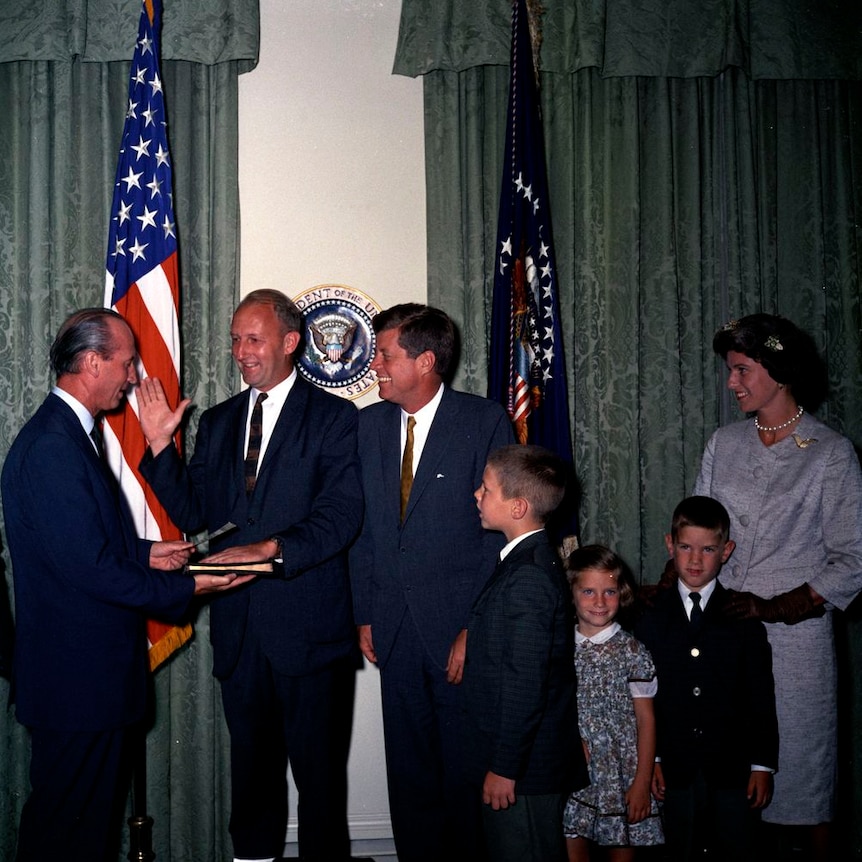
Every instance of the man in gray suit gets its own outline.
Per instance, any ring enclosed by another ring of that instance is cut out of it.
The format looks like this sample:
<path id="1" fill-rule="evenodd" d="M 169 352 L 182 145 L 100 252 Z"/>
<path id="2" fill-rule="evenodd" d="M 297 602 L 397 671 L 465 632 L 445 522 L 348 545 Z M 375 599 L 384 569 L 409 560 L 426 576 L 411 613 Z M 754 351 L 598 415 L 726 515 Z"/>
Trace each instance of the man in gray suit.
<path id="1" fill-rule="evenodd" d="M 444 384 L 456 356 L 457 337 L 454 325 L 443 311 L 410 302 L 384 310 L 374 320 L 378 351 L 373 364 L 383 401 L 360 411 L 359 444 L 366 511 L 362 532 L 349 555 L 355 614 L 362 654 L 380 667 L 390 809 L 399 861 L 481 859 L 480 800 L 464 782 L 460 706 L 457 687 L 463 673 L 467 619 L 473 602 L 494 569 L 504 537 L 483 531 L 472 494 L 480 483 L 487 456 L 494 448 L 514 442 L 511 424 L 500 404 L 453 390 Z"/>

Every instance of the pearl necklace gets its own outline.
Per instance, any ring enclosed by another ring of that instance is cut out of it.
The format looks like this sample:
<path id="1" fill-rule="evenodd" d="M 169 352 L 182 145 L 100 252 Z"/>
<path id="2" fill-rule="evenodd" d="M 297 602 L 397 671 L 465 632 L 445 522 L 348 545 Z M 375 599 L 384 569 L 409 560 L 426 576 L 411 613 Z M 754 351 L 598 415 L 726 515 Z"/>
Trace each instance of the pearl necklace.
<path id="1" fill-rule="evenodd" d="M 760 424 L 756 415 L 754 422 L 756 429 L 760 432 L 776 432 L 790 426 L 801 417 L 805 409 L 800 405 L 796 414 L 792 417 L 783 423 L 775 426 L 764 426 Z"/>

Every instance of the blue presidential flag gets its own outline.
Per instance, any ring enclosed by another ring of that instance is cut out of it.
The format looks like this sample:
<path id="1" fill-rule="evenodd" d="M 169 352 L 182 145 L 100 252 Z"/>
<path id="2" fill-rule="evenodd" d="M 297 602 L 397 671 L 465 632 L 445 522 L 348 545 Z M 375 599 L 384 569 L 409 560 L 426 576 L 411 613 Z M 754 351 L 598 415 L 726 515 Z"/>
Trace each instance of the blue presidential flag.
<path id="1" fill-rule="evenodd" d="M 511 74 L 505 156 L 499 208 L 489 371 L 489 397 L 502 403 L 512 419 L 519 442 L 540 444 L 572 463 L 572 450 L 555 264 L 552 240 L 542 130 L 525 0 L 513 0 Z"/>

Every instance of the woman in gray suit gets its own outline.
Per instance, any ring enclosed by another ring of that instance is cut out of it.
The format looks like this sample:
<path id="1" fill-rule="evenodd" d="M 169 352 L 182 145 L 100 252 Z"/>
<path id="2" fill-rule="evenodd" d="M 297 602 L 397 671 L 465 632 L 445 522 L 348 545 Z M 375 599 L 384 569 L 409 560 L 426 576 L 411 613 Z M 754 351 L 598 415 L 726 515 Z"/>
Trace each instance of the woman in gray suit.
<path id="1" fill-rule="evenodd" d="M 729 323 L 714 336 L 713 349 L 725 359 L 729 371 L 728 386 L 742 411 L 752 417 L 718 429 L 707 443 L 694 493 L 713 497 L 724 504 L 731 516 L 731 534 L 737 548 L 719 577 L 724 586 L 735 592 L 731 606 L 734 615 L 764 620 L 772 649 L 780 739 L 779 762 L 773 802 L 763 813 L 764 822 L 807 827 L 810 860 L 828 859 L 834 811 L 837 757 L 837 679 L 832 624 L 833 608 L 845 609 L 862 588 L 862 473 L 852 443 L 806 412 L 818 405 L 825 393 L 819 370 L 823 366 L 810 339 L 786 318 L 757 313 Z"/>

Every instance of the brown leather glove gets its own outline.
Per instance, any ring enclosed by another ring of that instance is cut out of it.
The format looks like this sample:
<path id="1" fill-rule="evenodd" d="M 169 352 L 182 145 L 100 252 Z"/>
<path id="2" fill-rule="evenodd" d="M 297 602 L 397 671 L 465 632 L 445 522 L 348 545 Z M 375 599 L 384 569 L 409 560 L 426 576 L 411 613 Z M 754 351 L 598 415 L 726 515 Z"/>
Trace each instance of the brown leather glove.
<path id="1" fill-rule="evenodd" d="M 660 594 L 677 583 L 678 578 L 674 567 L 674 563 L 673 559 L 669 559 L 658 583 L 641 585 L 638 591 L 638 599 L 641 604 L 646 607 L 653 607 Z"/>
<path id="2" fill-rule="evenodd" d="M 727 591 L 727 598 L 723 606 L 723 611 L 726 616 L 737 619 L 757 619 L 769 623 L 779 622 L 791 625 L 806 619 L 822 616 L 826 611 L 822 604 L 817 604 L 807 584 L 802 584 L 794 589 L 767 600 L 749 592 Z"/>

